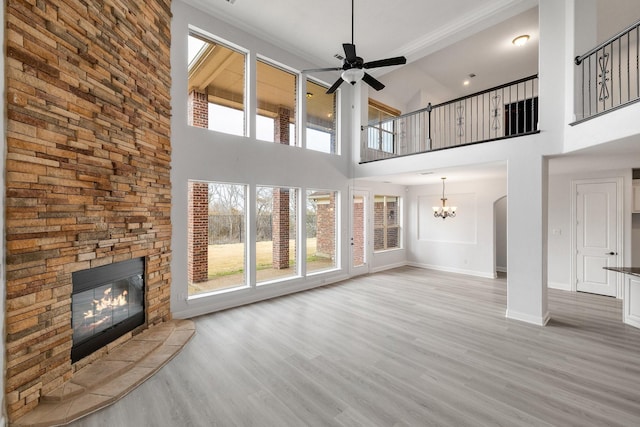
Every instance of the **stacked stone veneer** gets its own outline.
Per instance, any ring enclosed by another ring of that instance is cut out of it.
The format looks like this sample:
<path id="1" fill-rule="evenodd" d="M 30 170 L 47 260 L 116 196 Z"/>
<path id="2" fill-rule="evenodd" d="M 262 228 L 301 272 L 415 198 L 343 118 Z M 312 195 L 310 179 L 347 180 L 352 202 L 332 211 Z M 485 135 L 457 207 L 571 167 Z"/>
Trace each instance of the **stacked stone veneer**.
<path id="1" fill-rule="evenodd" d="M 70 379 L 76 366 L 71 366 L 71 272 L 138 257 L 146 257 L 146 321 L 148 326 L 170 319 L 170 200 L 170 0 L 7 0 L 5 13 L 7 122 L 6 189 L 6 399 L 9 418 L 14 420 L 37 405 L 40 397 Z"/>

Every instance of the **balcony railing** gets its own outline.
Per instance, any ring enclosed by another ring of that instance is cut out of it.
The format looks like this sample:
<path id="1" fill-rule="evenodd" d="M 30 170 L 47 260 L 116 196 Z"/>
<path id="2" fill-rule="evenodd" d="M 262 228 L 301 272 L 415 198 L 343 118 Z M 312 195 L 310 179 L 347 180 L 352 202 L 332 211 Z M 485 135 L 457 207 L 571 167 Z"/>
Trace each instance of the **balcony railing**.
<path id="1" fill-rule="evenodd" d="M 639 71 L 640 53 L 640 21 L 638 21 L 584 54 L 575 58 L 577 86 L 576 115 L 577 123 L 617 109 L 634 102 L 640 100 L 640 75 Z"/>
<path id="2" fill-rule="evenodd" d="M 538 111 L 538 77 L 535 75 L 434 106 L 429 104 L 426 108 L 381 122 L 371 123 L 363 128 L 360 159 L 361 163 L 485 142 L 529 134 L 537 133 Z"/>

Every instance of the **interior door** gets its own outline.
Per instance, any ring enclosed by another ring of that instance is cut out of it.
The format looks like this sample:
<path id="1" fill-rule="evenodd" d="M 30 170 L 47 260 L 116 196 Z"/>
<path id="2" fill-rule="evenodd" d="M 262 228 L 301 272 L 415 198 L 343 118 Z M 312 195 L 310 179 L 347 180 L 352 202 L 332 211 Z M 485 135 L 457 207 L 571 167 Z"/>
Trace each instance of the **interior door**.
<path id="1" fill-rule="evenodd" d="M 353 190 L 351 196 L 351 221 L 350 254 L 350 273 L 354 275 L 369 273 L 368 235 L 367 229 L 368 217 L 367 203 L 369 197 L 368 192 L 363 191 Z"/>
<path id="2" fill-rule="evenodd" d="M 618 266 L 618 245 L 617 182 L 599 182 L 593 183 L 576 184 L 576 287 L 577 291 L 613 296 L 617 296 L 617 274 L 602 268 Z"/>

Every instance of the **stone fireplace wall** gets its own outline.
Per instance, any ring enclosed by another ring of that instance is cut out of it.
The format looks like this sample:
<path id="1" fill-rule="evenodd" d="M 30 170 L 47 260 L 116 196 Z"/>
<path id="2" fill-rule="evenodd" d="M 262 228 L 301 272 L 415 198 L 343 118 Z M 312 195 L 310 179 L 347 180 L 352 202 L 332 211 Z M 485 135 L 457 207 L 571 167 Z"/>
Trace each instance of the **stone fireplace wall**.
<path id="1" fill-rule="evenodd" d="M 6 403 L 11 421 L 38 405 L 40 395 L 57 387 L 72 376 L 71 352 L 71 272 L 138 257 L 146 257 L 146 312 L 147 326 L 170 319 L 171 195 L 170 190 L 170 0 L 7 0 L 5 13 L 7 121 L 6 188 Z"/>

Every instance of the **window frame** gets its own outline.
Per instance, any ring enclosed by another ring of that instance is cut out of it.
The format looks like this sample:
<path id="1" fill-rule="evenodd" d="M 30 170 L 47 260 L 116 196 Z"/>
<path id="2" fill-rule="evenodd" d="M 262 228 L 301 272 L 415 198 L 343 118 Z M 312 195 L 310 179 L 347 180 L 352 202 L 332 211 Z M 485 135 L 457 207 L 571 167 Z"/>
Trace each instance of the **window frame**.
<path id="1" fill-rule="evenodd" d="M 392 119 L 401 115 L 401 111 L 375 100 L 369 98 L 367 106 L 368 107 L 368 114 L 372 109 L 377 112 L 378 117 L 372 120 L 368 115 L 368 140 L 367 148 L 383 152 L 392 154 L 396 152 L 396 121 Z M 386 125 L 390 123 L 390 128 Z"/>
<path id="2" fill-rule="evenodd" d="M 395 195 L 386 195 L 376 194 L 373 198 L 373 241 L 374 253 L 403 249 L 402 226 L 402 197 Z M 396 203 L 395 224 L 389 225 L 389 217 L 387 198 L 396 198 Z M 375 221 L 376 213 L 376 203 L 379 198 L 383 198 L 383 222 L 382 226 L 377 226 Z M 388 247 L 388 231 L 392 228 L 397 229 L 397 235 L 398 245 L 394 247 Z M 375 238 L 376 230 L 382 230 L 383 234 L 383 247 L 376 249 L 375 244 Z"/>
<path id="3" fill-rule="evenodd" d="M 196 26 L 188 25 L 188 37 L 194 37 L 206 43 L 213 43 L 240 54 L 244 56 L 243 79 L 242 114 L 243 118 L 243 131 L 242 135 L 217 130 L 208 128 L 203 128 L 210 131 L 223 133 L 229 135 L 244 137 L 249 137 L 249 113 L 248 109 L 249 91 L 251 88 L 249 68 L 251 59 L 250 50 L 223 38 L 212 34 Z M 191 62 L 187 61 L 187 97 L 189 94 L 189 70 Z M 209 101 L 209 95 L 207 92 L 207 105 L 212 104 L 217 105 L 221 107 L 234 109 L 223 104 L 213 103 Z M 198 52 L 191 61 L 197 60 L 201 56 L 202 52 Z"/>

